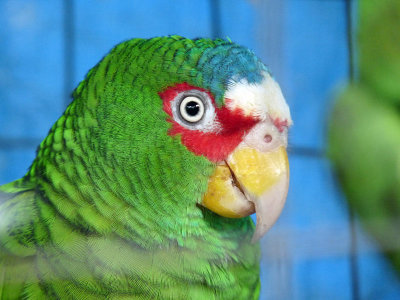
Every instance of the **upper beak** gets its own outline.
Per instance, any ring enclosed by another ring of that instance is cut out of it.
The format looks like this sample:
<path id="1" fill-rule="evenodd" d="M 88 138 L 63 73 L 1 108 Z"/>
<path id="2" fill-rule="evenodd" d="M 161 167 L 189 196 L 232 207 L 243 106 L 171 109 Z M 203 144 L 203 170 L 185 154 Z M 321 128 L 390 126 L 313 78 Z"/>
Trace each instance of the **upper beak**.
<path id="1" fill-rule="evenodd" d="M 278 218 L 283 208 L 287 195 L 289 183 L 289 164 L 284 144 L 271 150 L 263 151 L 262 147 L 253 147 L 243 142 L 228 158 L 224 163 L 218 165 L 209 180 L 208 189 L 202 200 L 201 204 L 216 213 L 224 217 L 237 218 L 244 217 L 256 212 L 257 223 L 255 232 L 252 241 L 254 242 L 260 239 L 272 226 Z"/>

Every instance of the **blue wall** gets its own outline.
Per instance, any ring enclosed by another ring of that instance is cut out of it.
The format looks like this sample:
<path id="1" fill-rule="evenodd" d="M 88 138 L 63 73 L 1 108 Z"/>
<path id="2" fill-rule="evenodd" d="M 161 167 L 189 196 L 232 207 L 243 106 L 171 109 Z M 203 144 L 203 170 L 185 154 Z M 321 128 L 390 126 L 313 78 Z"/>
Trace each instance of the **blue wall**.
<path id="1" fill-rule="evenodd" d="M 134 37 L 148 37 L 171 34 L 177 34 L 189 37 L 227 37 L 254 50 L 272 70 L 281 85 L 291 109 L 295 125 L 290 135 L 291 186 L 286 207 L 278 223 L 263 240 L 262 283 L 262 299 L 356 299 L 358 294 L 360 299 L 400 299 L 400 284 L 373 242 L 356 223 L 356 236 L 351 236 L 349 212 L 325 155 L 325 138 L 327 119 L 334 95 L 348 78 L 348 57 L 346 7 L 345 0 L 318 1 L 314 0 L 241 0 L 197 1 L 179 0 L 135 1 L 1 0 L 0 5 L 0 160 L 0 184 L 19 178 L 24 174 L 34 157 L 36 145 L 44 138 L 53 122 L 59 117 L 69 100 L 67 95 L 93 65 L 118 42 Z"/>

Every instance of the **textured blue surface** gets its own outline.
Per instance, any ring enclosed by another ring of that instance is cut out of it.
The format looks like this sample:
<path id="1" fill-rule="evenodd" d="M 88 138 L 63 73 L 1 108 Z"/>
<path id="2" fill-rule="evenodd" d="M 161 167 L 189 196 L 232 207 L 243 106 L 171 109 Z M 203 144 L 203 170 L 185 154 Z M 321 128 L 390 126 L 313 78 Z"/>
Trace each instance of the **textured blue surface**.
<path id="1" fill-rule="evenodd" d="M 30 148 L 7 150 L 0 149 L 0 185 L 8 182 L 12 180 L 20 178 L 24 176 L 36 155 L 36 147 L 30 147 Z"/>
<path id="2" fill-rule="evenodd" d="M 60 1 L 18 1 L 0 1 L 0 37 L 1 43 L 0 74 L 0 136 L 8 135 L 14 137 L 28 137 L 43 138 L 54 120 L 62 113 L 62 104 L 61 100 L 63 79 L 62 40 L 62 7 Z"/>
<path id="3" fill-rule="evenodd" d="M 256 23 L 256 18 L 257 12 L 251 1 L 242 1 L 220 0 L 220 34 L 222 38 L 229 37 L 233 41 L 241 45 L 248 47 L 253 50 L 257 50 Z"/>
<path id="4" fill-rule="evenodd" d="M 285 288 L 290 290 L 289 299 L 351 299 L 351 290 L 350 263 L 348 254 L 350 250 L 350 238 L 347 212 L 343 202 L 337 192 L 336 186 L 328 163 L 325 159 L 305 157 L 293 155 L 289 158 L 291 165 L 291 184 L 286 206 L 276 225 L 263 240 L 264 251 L 266 255 L 264 263 L 266 267 L 275 261 L 281 261 L 281 268 L 286 269 L 284 276 L 290 285 Z M 282 300 L 287 297 L 277 297 Z M 277 244 L 279 249 L 274 249 Z"/>
<path id="5" fill-rule="evenodd" d="M 345 1 L 286 1 L 285 20 L 284 58 L 286 71 L 283 80 L 283 87 L 286 92 L 287 99 L 293 112 L 295 126 L 291 135 L 291 144 L 299 146 L 323 149 L 325 140 L 326 120 L 329 106 L 327 102 L 333 98 L 332 94 L 341 84 L 346 82 L 348 65 L 346 28 Z"/>
<path id="6" fill-rule="evenodd" d="M 117 6 L 113 1 L 75 1 L 76 5 L 76 74 L 75 83 L 81 81 L 88 70 L 96 64 L 113 46 L 122 41 L 136 37 L 143 38 L 175 34 L 190 38 L 203 37 L 211 37 L 210 6 L 208 0 L 196 1 L 195 8 L 192 1 L 181 0 L 167 1 L 143 1 L 139 0 L 129 1 L 119 1 Z"/>
<path id="7" fill-rule="evenodd" d="M 376 243 L 369 236 L 365 234 L 361 227 L 357 223 L 358 238 L 357 242 L 359 251 L 358 259 L 359 265 L 360 289 L 360 298 L 371 300 L 375 299 L 396 300 L 400 299 L 400 286 L 399 281 L 395 276 L 394 272 L 390 267 L 388 261 L 383 258 L 379 253 Z"/>
<path id="8" fill-rule="evenodd" d="M 304 147 L 324 153 L 327 118 L 334 93 L 347 79 L 348 62 L 346 32 L 345 1 L 286 0 L 277 2 L 273 1 L 219 0 L 219 12 L 210 13 L 215 8 L 208 0 L 190 1 L 183 0 L 129 1 L 76 1 L 72 18 L 74 29 L 74 87 L 87 73 L 115 44 L 133 37 L 149 37 L 171 34 L 177 34 L 188 37 L 211 37 L 216 32 L 254 50 L 277 75 L 290 106 L 295 124 L 289 141 L 293 148 Z M 295 151 L 290 155 L 291 169 L 291 184 L 286 207 L 275 227 L 263 238 L 262 285 L 262 299 L 352 299 L 353 285 L 351 276 L 349 214 L 328 162 L 323 156 L 313 155 L 304 156 Z M 41 140 L 52 124 L 63 111 L 64 57 L 63 1 L 59 0 L 2 0 L 0 4 L 0 39 L 3 46 L 0 51 L 0 141 L 5 138 Z M 360 299 L 400 299 L 400 284 L 373 241 L 358 227 L 357 232 L 357 254 Z M 35 143 L 28 141 L 26 146 L 0 145 L 0 185 L 23 175 L 34 157 Z M 213 14 L 218 16 L 219 21 L 212 18 Z"/>

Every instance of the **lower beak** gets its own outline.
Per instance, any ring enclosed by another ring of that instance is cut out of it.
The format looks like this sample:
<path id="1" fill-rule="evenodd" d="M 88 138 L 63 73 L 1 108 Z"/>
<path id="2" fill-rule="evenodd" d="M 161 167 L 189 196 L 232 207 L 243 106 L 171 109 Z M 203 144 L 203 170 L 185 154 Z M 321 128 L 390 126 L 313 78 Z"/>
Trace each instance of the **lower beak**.
<path id="1" fill-rule="evenodd" d="M 202 200 L 202 205 L 214 212 L 224 217 L 237 218 L 244 217 L 256 212 L 257 221 L 256 228 L 252 241 L 254 242 L 258 240 L 269 230 L 279 217 L 285 203 L 289 184 L 289 165 L 285 148 L 282 146 L 274 151 L 268 152 L 261 152 L 253 148 L 245 147 L 240 147 L 233 152 L 223 164 L 218 165 L 209 180 L 208 189 Z"/>

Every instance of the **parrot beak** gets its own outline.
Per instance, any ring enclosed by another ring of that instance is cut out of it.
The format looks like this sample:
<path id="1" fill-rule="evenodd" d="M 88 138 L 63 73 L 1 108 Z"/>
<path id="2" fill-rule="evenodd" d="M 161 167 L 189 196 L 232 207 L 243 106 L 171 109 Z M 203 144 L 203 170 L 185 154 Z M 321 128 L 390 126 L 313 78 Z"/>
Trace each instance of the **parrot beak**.
<path id="1" fill-rule="evenodd" d="M 241 144 L 237 148 L 224 162 L 218 165 L 209 180 L 208 189 L 202 200 L 202 205 L 221 216 L 232 218 L 239 218 L 244 217 L 256 212 L 257 223 L 255 232 L 252 239 L 252 243 L 258 241 L 272 226 L 278 218 L 283 208 L 287 195 L 289 183 L 289 165 L 286 151 L 283 145 L 267 151 L 262 151 L 247 144 Z"/>

